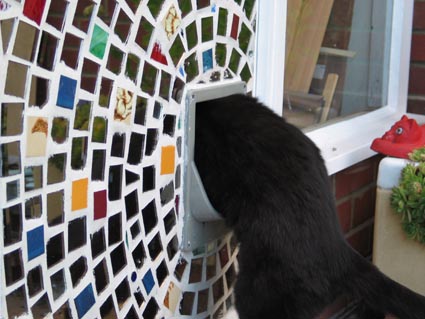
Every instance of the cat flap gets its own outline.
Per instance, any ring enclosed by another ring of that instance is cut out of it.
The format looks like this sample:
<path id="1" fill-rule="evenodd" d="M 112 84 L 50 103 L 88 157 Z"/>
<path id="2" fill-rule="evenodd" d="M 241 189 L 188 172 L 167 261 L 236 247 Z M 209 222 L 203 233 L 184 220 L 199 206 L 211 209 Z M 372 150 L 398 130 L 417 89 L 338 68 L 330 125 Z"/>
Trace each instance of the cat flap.
<path id="1" fill-rule="evenodd" d="M 229 231 L 225 225 L 224 221 L 220 215 L 214 208 L 209 200 L 194 161 L 195 147 L 195 130 L 200 128 L 195 128 L 197 103 L 203 102 L 220 98 L 234 94 L 246 94 L 246 83 L 239 81 L 230 81 L 213 84 L 196 84 L 189 87 L 186 92 L 186 115 L 184 128 L 186 141 L 184 144 L 184 169 L 183 196 L 184 215 L 182 250 L 193 250 L 202 247 L 212 241 L 221 237 Z"/>

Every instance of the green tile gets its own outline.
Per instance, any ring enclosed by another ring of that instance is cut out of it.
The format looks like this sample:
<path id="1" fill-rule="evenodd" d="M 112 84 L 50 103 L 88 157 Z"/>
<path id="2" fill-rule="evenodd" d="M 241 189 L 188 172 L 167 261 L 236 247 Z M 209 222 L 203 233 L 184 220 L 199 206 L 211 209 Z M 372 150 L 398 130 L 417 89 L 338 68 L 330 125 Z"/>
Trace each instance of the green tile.
<path id="1" fill-rule="evenodd" d="M 242 70 L 240 75 L 242 80 L 245 82 L 247 82 L 251 79 L 252 75 L 248 65 L 247 63 Z"/>
<path id="2" fill-rule="evenodd" d="M 95 25 L 93 32 L 91 41 L 90 46 L 90 52 L 97 57 L 101 59 L 104 57 L 107 42 L 108 38 L 108 33 L 102 29 L 102 28 L 97 25 Z"/>
<path id="3" fill-rule="evenodd" d="M 198 39 L 197 32 L 196 21 L 193 21 L 186 29 L 186 33 L 188 48 L 190 50 L 197 45 Z"/>
<path id="4" fill-rule="evenodd" d="M 226 58 L 227 54 L 226 45 L 222 43 L 217 43 L 216 46 L 215 55 L 216 61 L 219 66 L 224 67 L 226 62 Z"/>
<path id="5" fill-rule="evenodd" d="M 250 18 L 250 17 L 252 13 L 253 8 L 255 4 L 255 0 L 245 0 L 244 6 L 244 10 L 247 17 Z"/>
<path id="6" fill-rule="evenodd" d="M 234 48 L 233 50 L 230 58 L 229 67 L 234 73 L 237 73 L 238 68 L 241 56 Z"/>
<path id="7" fill-rule="evenodd" d="M 55 117 L 52 122 L 52 127 L 51 134 L 52 138 L 56 143 L 60 144 L 66 141 L 66 140 L 68 136 L 68 130 L 69 124 L 67 119 L 62 117 Z"/>
<path id="8" fill-rule="evenodd" d="M 155 87 L 158 70 L 153 66 L 146 62 L 145 63 L 143 71 L 143 75 L 141 85 L 142 92 L 143 91 L 153 96 L 155 92 Z"/>
<path id="9" fill-rule="evenodd" d="M 129 54 L 127 58 L 126 67 L 126 76 L 127 76 L 132 80 L 135 82 L 136 82 L 138 73 L 139 63 L 140 65 L 140 60 L 138 56 L 133 54 Z"/>
<path id="10" fill-rule="evenodd" d="M 213 17 L 207 17 L 202 19 L 202 42 L 206 42 L 212 40 L 213 38 Z"/>
<path id="11" fill-rule="evenodd" d="M 185 71 L 187 75 L 187 81 L 189 82 L 195 78 L 199 73 L 198 62 L 196 58 L 196 53 L 194 53 L 186 59 L 185 64 Z"/>
<path id="12" fill-rule="evenodd" d="M 171 81 L 171 75 L 168 73 L 164 71 L 161 71 L 161 77 L 159 94 L 161 97 L 167 100 L 169 100 L 170 87 Z"/>
<path id="13" fill-rule="evenodd" d="M 91 102 L 83 100 L 80 100 L 77 105 L 76 110 L 73 128 L 77 130 L 82 130 L 87 131 L 89 127 L 90 116 L 91 112 Z"/>
<path id="14" fill-rule="evenodd" d="M 88 138 L 86 137 L 75 137 L 77 138 L 73 138 L 72 142 L 71 157 L 71 165 L 72 169 L 76 170 L 83 169 L 85 166 L 87 154 L 87 142 Z"/>
<path id="15" fill-rule="evenodd" d="M 164 0 L 150 0 L 147 5 L 151 13 L 154 18 L 157 18 L 158 15 L 161 10 L 162 6 L 163 6 Z"/>
<path id="16" fill-rule="evenodd" d="M 147 51 L 151 37 L 152 33 L 154 29 L 153 25 L 149 23 L 149 22 L 146 18 L 142 17 L 140 23 L 139 29 L 136 38 L 136 43 L 142 48 L 146 51 Z"/>
<path id="17" fill-rule="evenodd" d="M 247 53 L 248 48 L 250 39 L 252 34 L 248 27 L 244 24 L 242 24 L 241 29 L 238 40 L 239 40 L 239 46 L 242 51 L 246 53 Z"/>
<path id="18" fill-rule="evenodd" d="M 182 17 L 184 17 L 189 13 L 192 11 L 192 7 L 191 0 L 180 0 L 178 1 L 180 9 L 182 13 Z"/>
<path id="19" fill-rule="evenodd" d="M 226 35 L 227 27 L 227 21 L 228 13 L 227 9 L 223 8 L 220 8 L 219 11 L 219 17 L 218 21 L 217 34 L 220 35 L 224 36 Z"/>
<path id="20" fill-rule="evenodd" d="M 169 51 L 174 64 L 176 67 L 179 62 L 182 56 L 185 51 L 183 44 L 180 38 L 180 36 L 177 36 Z"/>
<path id="21" fill-rule="evenodd" d="M 101 117 L 95 117 L 93 122 L 92 141 L 93 142 L 105 143 L 106 141 L 107 121 L 105 118 Z"/>
<path id="22" fill-rule="evenodd" d="M 109 54 L 106 67 L 107 67 L 107 69 L 116 74 L 119 74 L 121 70 L 122 62 L 124 57 L 124 53 L 119 49 L 113 45 L 111 45 L 109 52 Z"/>

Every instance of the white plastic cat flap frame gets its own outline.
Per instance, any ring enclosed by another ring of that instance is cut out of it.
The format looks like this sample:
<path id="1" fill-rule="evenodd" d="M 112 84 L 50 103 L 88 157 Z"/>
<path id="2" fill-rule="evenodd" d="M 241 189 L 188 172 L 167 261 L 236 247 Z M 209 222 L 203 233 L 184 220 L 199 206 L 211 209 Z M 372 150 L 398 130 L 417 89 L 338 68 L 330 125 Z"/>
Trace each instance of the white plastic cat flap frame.
<path id="1" fill-rule="evenodd" d="M 185 130 L 186 142 L 184 146 L 184 162 L 186 166 L 184 172 L 183 195 L 184 193 L 183 203 L 185 212 L 183 230 L 182 250 L 187 251 L 202 247 L 209 242 L 220 237 L 229 231 L 226 227 L 221 217 L 211 204 L 207 196 L 195 164 L 194 159 L 195 130 L 200 128 L 195 128 L 196 109 L 197 103 L 215 99 L 239 93 L 246 94 L 246 84 L 243 82 L 227 82 L 216 85 L 199 85 L 188 88 L 186 95 L 186 109 Z"/>

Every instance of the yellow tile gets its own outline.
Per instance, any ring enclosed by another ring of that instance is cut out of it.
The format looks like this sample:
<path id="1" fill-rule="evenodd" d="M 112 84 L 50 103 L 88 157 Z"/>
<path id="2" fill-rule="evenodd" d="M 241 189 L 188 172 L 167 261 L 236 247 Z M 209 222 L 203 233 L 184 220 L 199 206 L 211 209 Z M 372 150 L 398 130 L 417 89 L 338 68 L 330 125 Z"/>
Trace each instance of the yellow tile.
<path id="1" fill-rule="evenodd" d="M 168 146 L 162 147 L 161 162 L 161 175 L 172 174 L 174 173 L 175 165 L 175 145 L 172 145 Z"/>
<path id="2" fill-rule="evenodd" d="M 88 184 L 88 180 L 86 177 L 85 179 L 81 179 L 79 180 L 73 181 L 72 186 L 72 211 L 79 210 L 87 207 L 87 202 Z"/>

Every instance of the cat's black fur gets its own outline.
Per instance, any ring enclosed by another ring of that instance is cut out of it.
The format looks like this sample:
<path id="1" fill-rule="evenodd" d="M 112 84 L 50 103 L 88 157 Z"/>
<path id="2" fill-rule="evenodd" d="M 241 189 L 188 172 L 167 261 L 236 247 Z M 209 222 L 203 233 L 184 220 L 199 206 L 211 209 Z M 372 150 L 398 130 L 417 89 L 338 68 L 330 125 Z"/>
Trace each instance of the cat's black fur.
<path id="1" fill-rule="evenodd" d="M 402 319 L 425 319 L 425 298 L 398 284 L 385 276 L 374 266 L 350 248 L 346 242 L 340 229 L 329 178 L 318 148 L 298 129 L 287 123 L 253 98 L 242 95 L 233 95 L 227 97 L 198 104 L 196 114 L 195 161 L 208 196 L 214 206 L 224 217 L 226 222 L 233 230 L 240 244 L 238 278 L 235 285 L 236 308 L 241 319 L 277 318 L 294 319 L 312 319 L 339 296 L 348 295 L 361 301 L 365 310 L 362 318 L 383 318 L 385 314 L 390 313 Z"/>

